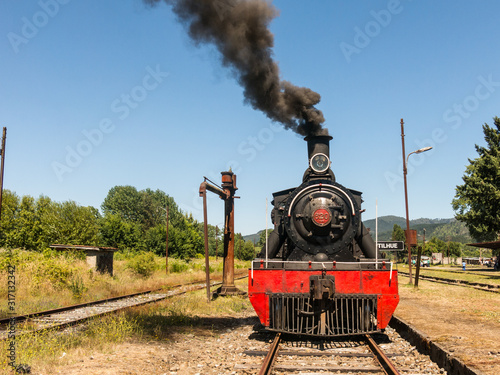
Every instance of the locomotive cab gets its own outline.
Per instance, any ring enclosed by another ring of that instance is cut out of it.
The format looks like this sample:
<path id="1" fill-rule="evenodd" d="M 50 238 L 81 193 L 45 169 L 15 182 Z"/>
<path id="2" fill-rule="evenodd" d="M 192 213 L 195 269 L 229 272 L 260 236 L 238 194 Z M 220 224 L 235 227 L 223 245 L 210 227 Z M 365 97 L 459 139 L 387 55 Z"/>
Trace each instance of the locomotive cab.
<path id="1" fill-rule="evenodd" d="M 273 193 L 273 209 L 271 213 L 274 229 L 269 236 L 267 245 L 253 262 L 249 274 L 249 297 L 263 325 L 270 330 L 299 334 L 321 336 L 336 336 L 375 332 L 385 328 L 399 301 L 396 271 L 392 269 L 392 263 L 379 262 L 374 242 L 361 220 L 361 193 L 338 184 L 330 167 L 329 143 L 332 137 L 325 135 L 306 137 L 308 148 L 308 167 L 305 172 L 301 186 Z"/>

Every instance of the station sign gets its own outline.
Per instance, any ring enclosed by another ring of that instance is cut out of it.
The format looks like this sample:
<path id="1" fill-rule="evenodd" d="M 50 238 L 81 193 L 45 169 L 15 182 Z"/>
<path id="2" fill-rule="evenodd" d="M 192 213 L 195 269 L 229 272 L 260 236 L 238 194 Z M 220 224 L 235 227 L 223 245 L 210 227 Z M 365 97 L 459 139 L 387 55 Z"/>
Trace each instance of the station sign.
<path id="1" fill-rule="evenodd" d="M 404 242 L 402 241 L 378 241 L 377 243 L 379 252 L 380 251 L 393 251 L 404 250 Z"/>

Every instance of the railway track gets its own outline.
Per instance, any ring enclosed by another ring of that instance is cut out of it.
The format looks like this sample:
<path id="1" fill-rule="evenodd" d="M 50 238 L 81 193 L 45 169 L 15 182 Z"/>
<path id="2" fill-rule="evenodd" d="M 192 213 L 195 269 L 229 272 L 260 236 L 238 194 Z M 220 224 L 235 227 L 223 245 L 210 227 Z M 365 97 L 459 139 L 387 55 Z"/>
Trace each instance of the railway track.
<path id="1" fill-rule="evenodd" d="M 451 285 L 467 287 L 490 292 L 496 293 L 500 293 L 500 285 L 496 285 L 466 281 L 464 280 L 441 278 L 433 276 L 427 276 L 419 275 L 419 279 L 433 282 Z M 406 272 L 398 271 L 399 275 L 409 276 L 409 273 Z"/>
<path id="2" fill-rule="evenodd" d="M 320 374 L 387 374 L 391 375 L 446 374 L 444 370 L 439 368 L 428 356 L 416 352 L 415 347 L 405 340 L 393 328 L 388 328 L 384 334 L 364 335 L 328 340 L 322 339 L 313 340 L 309 339 L 303 341 L 289 335 L 276 334 L 268 350 L 248 350 L 244 351 L 243 363 L 236 366 L 237 373 L 266 375 L 301 374 L 313 375 Z M 252 358 L 264 358 L 259 365 Z M 270 342 L 269 338 L 265 341 Z"/>
<path id="3" fill-rule="evenodd" d="M 14 318 L 16 324 L 25 322 L 25 324 L 16 328 L 16 336 L 19 336 L 47 330 L 53 330 L 62 329 L 83 323 L 91 319 L 114 313 L 130 308 L 156 302 L 193 291 L 205 288 L 207 283 L 201 282 L 174 286 L 167 290 L 157 289 L 101 300 L 44 311 L 2 319 L 0 319 L 0 340 L 7 340 L 9 326 Z M 222 284 L 213 282 L 210 287 L 216 286 Z"/>
<path id="4" fill-rule="evenodd" d="M 450 273 L 465 274 L 483 276 L 487 276 L 490 278 L 496 279 L 500 279 L 500 273 L 496 274 L 495 272 L 492 268 L 484 269 L 476 269 L 470 268 L 466 271 L 454 269 L 443 269 L 428 267 L 424 268 L 420 268 L 423 269 L 427 272 L 442 272 L 444 271 Z"/>
<path id="5" fill-rule="evenodd" d="M 303 372 L 307 371 L 310 375 L 316 371 L 321 371 L 321 373 L 356 373 L 400 375 L 400 373 L 392 362 L 380 347 L 370 335 L 361 336 L 360 339 L 355 341 L 349 340 L 339 347 L 334 347 L 328 348 L 329 344 L 326 342 L 312 347 L 305 350 L 289 350 L 291 349 L 280 350 L 281 334 L 277 334 L 274 339 L 269 351 L 265 357 L 258 375 L 266 375 L 278 373 Z M 247 355 L 253 354 L 248 351 Z"/>

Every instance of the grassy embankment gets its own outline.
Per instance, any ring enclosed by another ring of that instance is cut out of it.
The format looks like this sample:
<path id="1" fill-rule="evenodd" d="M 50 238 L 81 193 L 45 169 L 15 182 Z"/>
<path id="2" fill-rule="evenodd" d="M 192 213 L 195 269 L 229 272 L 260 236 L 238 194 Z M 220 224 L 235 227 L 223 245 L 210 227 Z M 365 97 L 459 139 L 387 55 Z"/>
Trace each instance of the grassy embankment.
<path id="1" fill-rule="evenodd" d="M 165 275 L 165 258 L 142 254 L 115 254 L 114 277 L 97 273 L 89 267 L 81 254 L 66 255 L 53 252 L 39 253 L 15 250 L 12 257 L 7 257 L 7 252 L 0 252 L 0 285 L 7 285 L 7 265 L 15 265 L 16 290 L 15 303 L 17 314 L 32 312 L 155 288 L 165 288 L 182 283 L 205 280 L 205 268 L 204 259 L 195 259 L 188 262 L 169 258 L 169 275 Z M 62 335 L 57 332 L 46 332 L 34 335 L 17 337 L 16 342 L 16 364 L 25 363 L 49 373 L 70 358 L 77 358 L 80 352 L 111 350 L 114 344 L 129 340 L 168 340 L 173 329 L 190 330 L 203 323 L 199 316 L 232 314 L 252 309 L 246 297 L 219 298 L 209 304 L 206 300 L 206 292 L 200 291 L 156 304 L 135 308 L 122 313 L 91 321 L 85 327 Z M 222 275 L 222 259 L 210 259 L 211 278 L 220 280 Z M 0 313 L 3 317 L 7 316 L 7 287 L 0 289 L 0 300 L 6 302 L 1 304 Z M 0 358 L 0 373 L 9 373 L 8 357 L 3 354 Z M 235 273 L 244 272 L 250 263 L 235 260 Z M 0 343 L 0 353 L 8 353 L 8 343 Z M 238 286 L 245 291 L 247 281 L 243 280 Z M 18 325 L 19 332 L 24 327 Z"/>
<path id="2" fill-rule="evenodd" d="M 400 297 L 413 301 L 413 304 L 423 303 L 425 301 L 431 301 L 448 307 L 449 311 L 464 314 L 469 318 L 474 317 L 484 322 L 484 324 L 494 324 L 500 326 L 500 294 L 461 286 L 456 286 L 430 282 L 430 281 L 419 280 L 419 287 L 415 289 L 414 285 L 408 284 L 409 279 L 405 276 L 399 275 L 399 281 Z M 455 273 L 441 271 L 439 276 L 451 279 L 458 279 Z M 458 275 L 463 276 L 472 281 L 469 275 Z M 497 279 L 496 284 L 500 283 Z"/>
<path id="3" fill-rule="evenodd" d="M 427 335 L 434 342 L 438 343 L 471 366 L 476 366 L 483 371 L 492 367 L 499 368 L 498 356 L 493 354 L 500 351 L 498 339 L 500 332 L 500 294 L 467 287 L 443 284 L 420 279 L 418 288 L 410 285 L 408 277 L 399 274 L 399 286 L 400 302 L 396 310 L 395 314 L 416 327 Z M 435 272 L 441 277 L 452 279 L 462 278 L 474 282 L 479 277 L 477 273 L 485 272 L 489 275 L 480 282 L 490 282 L 498 284 L 498 273 L 477 268 L 459 275 L 454 268 L 450 271 L 442 269 Z M 433 275 L 432 268 L 426 272 Z M 485 373 L 498 373 L 494 371 Z"/>

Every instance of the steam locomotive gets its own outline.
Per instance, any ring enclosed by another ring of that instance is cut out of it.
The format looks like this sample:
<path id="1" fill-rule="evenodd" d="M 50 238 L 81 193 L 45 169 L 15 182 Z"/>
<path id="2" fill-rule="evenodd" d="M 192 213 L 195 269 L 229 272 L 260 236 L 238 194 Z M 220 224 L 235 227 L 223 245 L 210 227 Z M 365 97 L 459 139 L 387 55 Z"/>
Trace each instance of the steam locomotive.
<path id="1" fill-rule="evenodd" d="M 335 176 L 330 167 L 329 144 L 332 137 L 325 135 L 307 137 L 309 165 L 303 176 L 303 181 L 300 186 L 277 192 L 273 196 L 271 217 L 275 227 L 259 257 L 254 259 L 249 270 L 249 298 L 261 322 L 268 330 L 295 334 L 328 337 L 372 333 L 385 329 L 399 301 L 397 271 L 392 269 L 392 264 L 378 259 L 375 243 L 361 220 L 361 192 L 346 188 L 336 182 Z"/>

